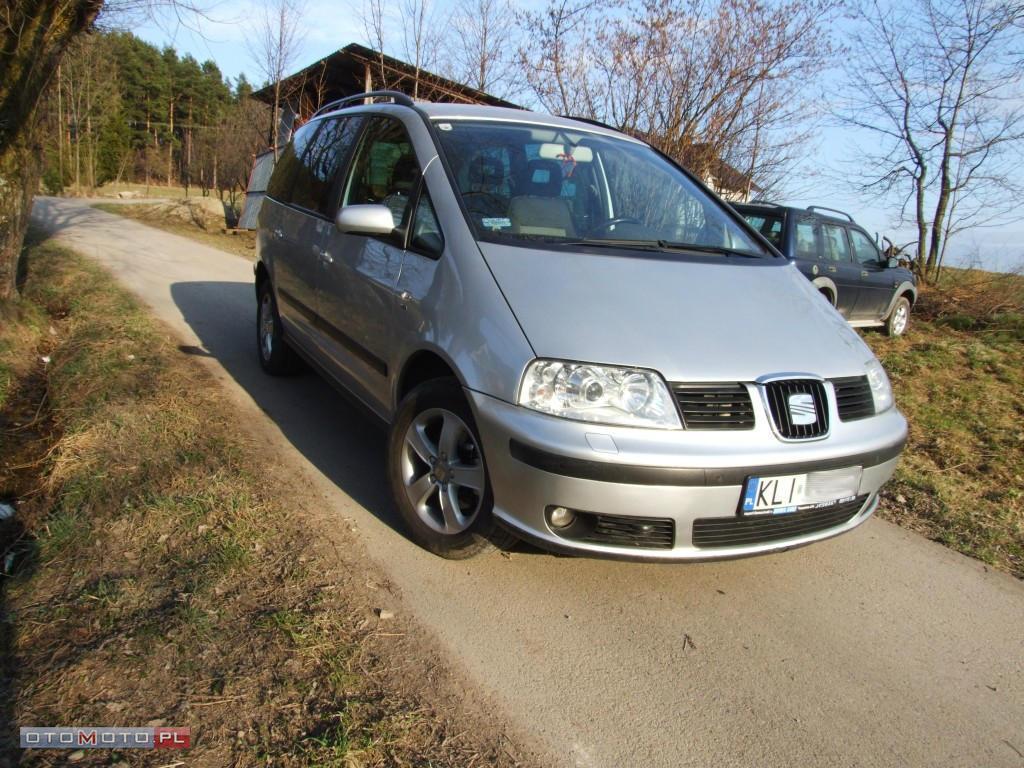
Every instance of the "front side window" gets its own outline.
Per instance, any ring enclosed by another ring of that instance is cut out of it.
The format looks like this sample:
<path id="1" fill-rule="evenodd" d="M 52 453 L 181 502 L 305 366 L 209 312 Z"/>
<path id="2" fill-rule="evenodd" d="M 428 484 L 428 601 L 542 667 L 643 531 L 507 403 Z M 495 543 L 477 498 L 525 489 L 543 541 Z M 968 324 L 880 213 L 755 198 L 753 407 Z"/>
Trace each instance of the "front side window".
<path id="1" fill-rule="evenodd" d="M 837 262 L 845 262 L 850 260 L 850 251 L 843 226 L 826 224 L 822 226 L 824 237 L 824 255 L 826 260 Z"/>
<path id="2" fill-rule="evenodd" d="M 858 230 L 851 229 L 849 232 L 857 261 L 861 264 L 876 263 L 880 261 L 880 256 L 878 250 L 868 237 Z"/>
<path id="3" fill-rule="evenodd" d="M 438 119 L 435 123 L 442 150 L 478 239 L 534 247 L 555 247 L 581 244 L 685 250 L 685 245 L 711 251 L 739 252 L 756 257 L 771 255 L 725 211 L 724 206 L 700 189 L 688 176 L 646 145 L 623 138 L 542 125 L 481 121 Z"/>
<path id="4" fill-rule="evenodd" d="M 343 200 L 343 205 L 364 204 L 383 204 L 391 210 L 396 228 L 404 225 L 410 209 L 410 201 L 420 174 L 420 169 L 409 137 L 402 123 L 390 118 L 377 117 L 373 119 L 365 134 L 354 162 Z"/>

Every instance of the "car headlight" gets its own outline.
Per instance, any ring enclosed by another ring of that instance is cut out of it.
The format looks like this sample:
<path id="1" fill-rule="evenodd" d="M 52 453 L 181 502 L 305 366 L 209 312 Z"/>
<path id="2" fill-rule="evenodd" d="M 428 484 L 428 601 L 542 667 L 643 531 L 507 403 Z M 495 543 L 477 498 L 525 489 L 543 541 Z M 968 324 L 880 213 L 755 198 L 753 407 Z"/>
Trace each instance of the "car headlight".
<path id="1" fill-rule="evenodd" d="M 877 359 L 872 359 L 866 363 L 867 376 L 873 397 L 876 414 L 883 412 L 894 406 L 894 398 L 892 388 L 885 370 Z"/>
<path id="2" fill-rule="evenodd" d="M 666 384 L 660 375 L 648 370 L 546 360 L 534 360 L 528 367 L 519 390 L 518 401 L 520 405 L 559 417 L 605 424 L 670 429 L 681 429 L 681 424 L 676 407 Z"/>

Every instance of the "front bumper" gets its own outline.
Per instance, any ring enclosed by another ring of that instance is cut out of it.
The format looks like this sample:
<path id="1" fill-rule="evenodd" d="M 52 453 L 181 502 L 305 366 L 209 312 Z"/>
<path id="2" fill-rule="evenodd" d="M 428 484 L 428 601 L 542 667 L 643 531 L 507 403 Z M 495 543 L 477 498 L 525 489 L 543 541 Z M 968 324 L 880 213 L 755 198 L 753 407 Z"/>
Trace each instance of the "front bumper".
<path id="1" fill-rule="evenodd" d="M 896 409 L 859 421 L 841 423 L 830 400 L 832 431 L 825 440 L 788 443 L 778 441 L 762 418 L 751 431 L 701 431 L 639 429 L 590 424 L 552 417 L 475 392 L 468 392 L 480 431 L 494 495 L 494 513 L 498 520 L 523 538 L 553 550 L 629 559 L 672 561 L 726 559 L 789 549 L 841 534 L 864 522 L 877 509 L 879 489 L 893 474 L 907 434 L 906 420 Z M 738 511 L 743 484 L 748 476 L 787 475 L 862 465 L 861 489 L 849 515 L 824 529 L 811 530 L 788 521 L 766 541 L 750 535 L 736 537 L 738 543 L 708 545 L 694 542 L 694 525 L 739 523 Z M 643 518 L 672 521 L 670 541 L 657 548 L 641 542 L 626 544 L 574 539 L 558 534 L 547 524 L 545 509 L 559 505 L 615 520 Z"/>

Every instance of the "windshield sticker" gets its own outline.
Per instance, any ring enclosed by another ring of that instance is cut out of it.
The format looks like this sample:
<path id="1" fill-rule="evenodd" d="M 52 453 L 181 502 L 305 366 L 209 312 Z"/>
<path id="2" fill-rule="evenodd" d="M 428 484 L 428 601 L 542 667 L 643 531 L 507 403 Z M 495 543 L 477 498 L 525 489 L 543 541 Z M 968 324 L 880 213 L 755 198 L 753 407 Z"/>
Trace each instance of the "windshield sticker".
<path id="1" fill-rule="evenodd" d="M 513 222 L 508 218 L 482 218 L 482 226 L 496 231 L 502 229 L 511 227 Z"/>
<path id="2" fill-rule="evenodd" d="M 453 126 L 449 123 L 439 123 L 437 126 L 439 130 L 444 131 L 451 131 Z"/>

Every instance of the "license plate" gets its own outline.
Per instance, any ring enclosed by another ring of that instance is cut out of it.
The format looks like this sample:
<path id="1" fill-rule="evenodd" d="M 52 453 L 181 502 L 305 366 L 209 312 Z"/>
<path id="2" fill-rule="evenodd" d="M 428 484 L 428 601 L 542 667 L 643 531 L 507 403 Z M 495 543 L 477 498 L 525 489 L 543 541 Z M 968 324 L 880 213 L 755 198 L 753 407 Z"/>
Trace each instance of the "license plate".
<path id="1" fill-rule="evenodd" d="M 744 515 L 781 515 L 810 510 L 823 509 L 854 499 L 858 495 L 863 471 L 861 466 L 843 469 L 792 475 L 763 477 L 748 477 L 741 500 L 740 513 Z"/>

